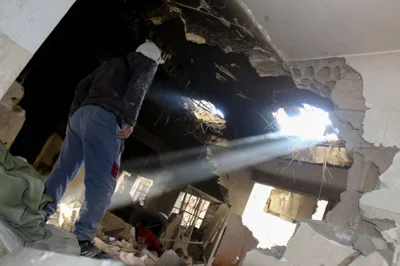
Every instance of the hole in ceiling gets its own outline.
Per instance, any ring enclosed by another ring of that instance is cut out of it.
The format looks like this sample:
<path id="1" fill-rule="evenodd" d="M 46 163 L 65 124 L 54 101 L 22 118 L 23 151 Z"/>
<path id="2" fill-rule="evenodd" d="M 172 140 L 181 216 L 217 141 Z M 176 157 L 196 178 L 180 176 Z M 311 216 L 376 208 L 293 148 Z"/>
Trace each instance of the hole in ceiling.
<path id="1" fill-rule="evenodd" d="M 225 126 L 225 120 L 224 115 L 221 110 L 217 109 L 215 105 L 210 102 L 203 100 L 196 100 L 192 99 L 193 102 L 195 106 L 194 114 L 198 120 L 204 123 L 212 125 L 216 125 L 222 128 L 226 127 Z"/>
<path id="2" fill-rule="evenodd" d="M 338 140 L 337 129 L 333 128 L 327 112 L 321 109 L 304 103 L 302 108 L 297 108 L 300 110 L 293 115 L 287 113 L 284 108 L 280 108 L 273 114 L 276 120 L 279 127 L 279 132 L 285 135 L 295 136 L 310 139 L 310 138 L 317 139 L 324 138 L 328 141 L 334 141 Z"/>

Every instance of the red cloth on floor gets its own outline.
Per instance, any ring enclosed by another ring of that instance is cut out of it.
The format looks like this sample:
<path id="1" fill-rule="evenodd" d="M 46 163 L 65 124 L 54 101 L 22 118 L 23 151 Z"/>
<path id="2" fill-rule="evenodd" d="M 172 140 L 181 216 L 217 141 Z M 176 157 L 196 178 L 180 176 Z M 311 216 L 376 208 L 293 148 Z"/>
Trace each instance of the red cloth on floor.
<path id="1" fill-rule="evenodd" d="M 161 256 L 162 254 L 161 250 L 159 249 L 161 248 L 160 244 L 158 240 L 148 228 L 141 226 L 137 226 L 137 232 L 139 237 L 143 237 L 146 238 L 146 245 L 148 250 L 157 252 L 158 256 Z"/>

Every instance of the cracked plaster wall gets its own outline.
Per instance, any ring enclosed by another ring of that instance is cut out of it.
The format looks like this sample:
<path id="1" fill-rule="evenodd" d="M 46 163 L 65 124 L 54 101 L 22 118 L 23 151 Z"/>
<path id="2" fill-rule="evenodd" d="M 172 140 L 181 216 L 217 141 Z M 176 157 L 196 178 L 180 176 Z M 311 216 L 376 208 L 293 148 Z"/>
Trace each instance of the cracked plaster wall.
<path id="1" fill-rule="evenodd" d="M 325 222 L 312 226 L 312 231 L 303 223 L 289 243 L 285 256 L 287 265 L 336 265 L 345 259 L 355 249 L 360 251 L 364 255 L 349 265 L 400 265 L 400 227 L 396 226 L 400 221 L 400 209 L 397 203 L 400 196 L 400 179 L 397 174 L 400 164 L 400 152 L 395 156 L 400 146 L 400 127 L 398 106 L 400 93 L 397 89 L 400 79 L 398 72 L 400 65 L 400 53 L 384 53 L 371 55 L 353 56 L 346 58 L 336 58 L 289 62 L 288 65 L 295 81 L 299 87 L 309 89 L 326 97 L 330 97 L 336 106 L 336 110 L 331 115 L 332 122 L 346 143 L 346 149 L 353 154 L 354 163 L 348 174 L 347 190 L 342 193 L 340 203 L 328 214 Z M 334 257 L 339 261 L 334 263 L 329 256 L 333 245 L 340 245 L 348 246 Z M 305 238 L 313 245 L 330 247 L 328 251 L 311 248 L 303 249 Z M 270 265 L 282 265 L 283 261 L 275 261 Z"/>

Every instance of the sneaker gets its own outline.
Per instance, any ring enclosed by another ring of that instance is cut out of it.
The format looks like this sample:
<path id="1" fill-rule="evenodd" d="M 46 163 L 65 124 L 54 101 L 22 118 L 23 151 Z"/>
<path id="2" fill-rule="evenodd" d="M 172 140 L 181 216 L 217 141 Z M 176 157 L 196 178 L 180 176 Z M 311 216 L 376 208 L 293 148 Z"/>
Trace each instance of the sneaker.
<path id="1" fill-rule="evenodd" d="M 92 258 L 96 257 L 97 255 L 101 253 L 101 251 L 90 241 L 79 241 L 79 243 L 81 250 L 81 256 Z"/>

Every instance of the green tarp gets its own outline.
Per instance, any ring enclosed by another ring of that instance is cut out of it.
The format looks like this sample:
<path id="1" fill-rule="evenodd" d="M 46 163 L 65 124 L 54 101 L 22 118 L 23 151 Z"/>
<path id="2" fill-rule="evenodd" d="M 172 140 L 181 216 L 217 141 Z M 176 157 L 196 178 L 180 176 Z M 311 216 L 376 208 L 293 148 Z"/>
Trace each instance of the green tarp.
<path id="1" fill-rule="evenodd" d="M 29 242 L 44 239 L 46 235 L 46 230 L 44 227 L 46 213 L 43 211 L 43 207 L 52 199 L 44 194 L 45 184 L 45 178 L 36 171 L 31 165 L 20 158 L 12 156 L 4 145 L 0 141 L 0 213 L 11 226 L 16 229 L 15 233 L 19 235 L 23 240 Z"/>

